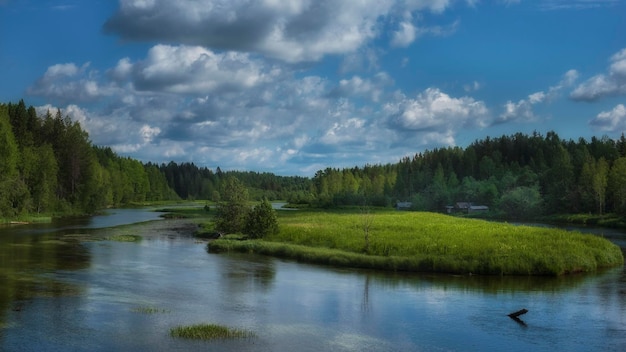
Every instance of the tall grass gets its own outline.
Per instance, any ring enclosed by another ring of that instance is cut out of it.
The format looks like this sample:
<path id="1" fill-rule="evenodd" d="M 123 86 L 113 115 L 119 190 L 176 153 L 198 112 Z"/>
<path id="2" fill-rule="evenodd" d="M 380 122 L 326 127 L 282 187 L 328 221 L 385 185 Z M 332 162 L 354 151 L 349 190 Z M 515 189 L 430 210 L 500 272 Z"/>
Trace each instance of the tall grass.
<path id="1" fill-rule="evenodd" d="M 558 229 L 518 226 L 472 219 L 463 219 L 432 213 L 381 211 L 370 214 L 374 218 L 369 228 L 369 247 L 365 244 L 362 215 L 358 213 L 346 213 L 298 211 L 294 212 L 279 212 L 280 232 L 261 241 L 226 242 L 219 240 L 209 244 L 211 250 L 233 250 L 255 252 L 326 264 L 396 270 L 507 275 L 559 275 L 577 272 L 587 272 L 624 263 L 620 248 L 609 241 L 597 236 L 581 234 Z"/>

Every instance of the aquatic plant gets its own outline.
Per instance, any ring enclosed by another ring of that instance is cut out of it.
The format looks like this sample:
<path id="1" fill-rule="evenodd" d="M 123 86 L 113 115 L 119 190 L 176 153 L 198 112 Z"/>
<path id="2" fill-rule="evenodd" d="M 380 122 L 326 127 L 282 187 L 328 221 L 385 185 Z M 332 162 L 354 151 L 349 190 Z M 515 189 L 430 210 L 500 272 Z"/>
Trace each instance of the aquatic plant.
<path id="1" fill-rule="evenodd" d="M 153 314 L 164 313 L 168 313 L 171 311 L 170 310 L 153 307 L 147 306 L 143 307 L 137 307 L 132 309 L 131 311 L 133 312 L 145 314 Z"/>
<path id="2" fill-rule="evenodd" d="M 106 238 L 108 239 L 106 240 L 121 242 L 136 242 L 141 241 L 142 237 L 138 235 L 118 234 L 110 236 Z"/>
<path id="3" fill-rule="evenodd" d="M 245 330 L 233 328 L 216 324 L 195 324 L 197 325 L 183 326 L 178 326 L 171 329 L 170 333 L 172 337 L 192 339 L 200 339 L 204 340 L 223 339 L 248 338 L 256 336 L 253 332 Z"/>

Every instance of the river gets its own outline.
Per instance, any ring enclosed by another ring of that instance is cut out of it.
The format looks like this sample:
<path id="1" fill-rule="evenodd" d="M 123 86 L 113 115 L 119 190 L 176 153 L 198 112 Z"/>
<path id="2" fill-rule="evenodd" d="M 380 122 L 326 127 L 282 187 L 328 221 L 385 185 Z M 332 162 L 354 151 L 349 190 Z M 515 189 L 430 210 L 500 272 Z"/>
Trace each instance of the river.
<path id="1" fill-rule="evenodd" d="M 112 215 L 49 225 L 34 225 L 0 228 L 0 351 L 385 351 L 626 351 L 626 275 L 622 267 L 595 274 L 552 278 L 399 274 L 324 267 L 254 255 L 206 253 L 206 243 L 189 236 L 187 223 L 183 220 L 162 220 L 142 223 L 132 229 L 144 237 L 141 242 L 90 241 L 85 234 L 107 235 L 107 226 L 155 219 L 159 214 L 138 210 L 114 210 Z M 169 330 L 176 325 L 215 323 L 252 331 L 257 336 L 240 340 L 190 341 L 170 337 Z M 508 318 L 507 314 L 522 308 L 529 309 L 519 322 Z M 609 238 L 623 241 L 626 235 L 612 231 Z"/>

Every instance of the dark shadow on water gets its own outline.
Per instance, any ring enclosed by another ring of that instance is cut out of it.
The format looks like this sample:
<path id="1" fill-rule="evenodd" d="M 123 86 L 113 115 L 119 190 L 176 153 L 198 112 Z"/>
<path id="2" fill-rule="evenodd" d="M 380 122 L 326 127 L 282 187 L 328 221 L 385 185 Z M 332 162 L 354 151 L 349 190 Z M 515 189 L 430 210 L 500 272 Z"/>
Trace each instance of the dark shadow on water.
<path id="1" fill-rule="evenodd" d="M 525 328 L 528 327 L 526 323 L 521 319 L 517 317 L 510 317 L 511 319 L 521 326 Z"/>

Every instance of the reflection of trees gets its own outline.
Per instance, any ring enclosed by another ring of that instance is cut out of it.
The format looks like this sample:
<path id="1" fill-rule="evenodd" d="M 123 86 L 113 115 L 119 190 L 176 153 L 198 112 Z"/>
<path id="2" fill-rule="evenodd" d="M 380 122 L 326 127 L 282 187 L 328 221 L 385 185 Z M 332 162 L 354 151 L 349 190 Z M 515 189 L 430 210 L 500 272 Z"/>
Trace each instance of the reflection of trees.
<path id="1" fill-rule="evenodd" d="M 225 256 L 227 260 L 219 261 L 223 266 L 221 272 L 224 279 L 223 286 L 227 288 L 230 294 L 235 295 L 252 291 L 269 291 L 274 283 L 275 273 L 274 259 L 270 257 L 257 255 L 243 254 L 219 254 Z"/>
<path id="2" fill-rule="evenodd" d="M 583 287 L 593 287 L 606 290 L 608 295 L 617 294 L 620 290 L 626 293 L 626 267 L 624 268 L 612 269 L 589 274 L 571 275 L 556 277 L 526 276 L 494 276 L 433 274 L 407 273 L 397 272 L 393 273 L 383 272 L 364 272 L 365 279 L 363 295 L 363 304 L 369 303 L 369 287 L 372 283 L 377 286 L 394 288 L 398 287 L 430 285 L 444 289 L 457 289 L 465 291 L 474 291 L 482 293 L 519 292 L 551 292 L 577 290 Z"/>
<path id="3" fill-rule="evenodd" d="M 22 308 L 22 302 L 38 296 L 63 296 L 76 294 L 79 287 L 50 278 L 41 276 L 41 274 L 63 270 L 76 270 L 88 267 L 90 260 L 90 253 L 80 242 L 76 241 L 69 242 L 57 240 L 55 236 L 50 234 L 33 236 L 25 234 L 12 234 L 4 230 L 0 235 L 0 328 L 6 319 L 1 315 L 9 309 L 18 310 Z"/>
<path id="4" fill-rule="evenodd" d="M 366 273 L 365 276 L 364 288 L 363 293 L 363 297 L 361 305 L 361 310 L 364 312 L 369 312 L 371 309 L 371 307 L 369 299 L 369 293 L 370 277 L 369 273 Z"/>

